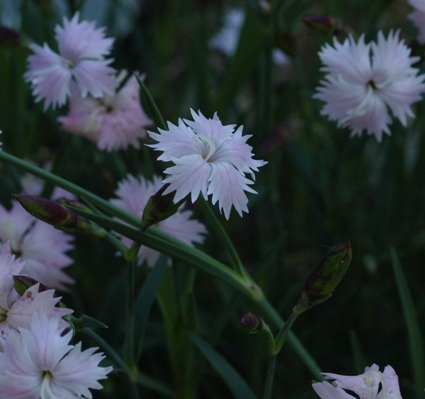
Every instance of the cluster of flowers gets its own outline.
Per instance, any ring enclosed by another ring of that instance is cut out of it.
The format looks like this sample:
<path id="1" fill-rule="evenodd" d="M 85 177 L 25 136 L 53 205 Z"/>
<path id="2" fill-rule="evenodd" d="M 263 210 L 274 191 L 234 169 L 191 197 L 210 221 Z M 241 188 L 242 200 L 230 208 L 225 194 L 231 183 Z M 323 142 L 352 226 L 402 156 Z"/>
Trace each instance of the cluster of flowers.
<path id="1" fill-rule="evenodd" d="M 69 114 L 58 118 L 65 130 L 87 137 L 96 142 L 100 149 L 111 150 L 122 149 L 130 145 L 139 148 L 139 138 L 146 136 L 145 126 L 151 122 L 142 109 L 140 103 L 138 82 L 133 75 L 117 93 L 114 89 L 120 84 L 114 74 L 115 70 L 108 65 L 113 61 L 104 58 L 110 51 L 113 40 L 104 37 L 104 28 L 95 29 L 94 23 L 78 22 L 79 16 L 77 12 L 70 21 L 64 16 L 63 27 L 57 26 L 55 30 L 60 54 L 52 51 L 46 44 L 42 47 L 36 44 L 29 45 L 34 52 L 29 58 L 29 67 L 24 78 L 31 83 L 37 101 L 44 99 L 45 110 L 49 105 L 63 105 L 69 96 Z M 170 183 L 165 193 L 176 191 L 174 202 L 178 202 L 189 194 L 194 202 L 201 192 L 205 199 L 211 194 L 213 205 L 218 201 L 220 208 L 228 219 L 232 205 L 239 214 L 248 212 L 246 192 L 256 193 L 249 185 L 254 182 L 244 176 L 249 172 L 254 179 L 254 171 L 267 162 L 253 160 L 251 148 L 246 142 L 250 136 L 242 136 L 242 126 L 234 132 L 234 125 L 223 125 L 216 114 L 210 119 L 191 111 L 194 121 L 180 120 L 178 126 L 168 123 L 169 131 L 159 129 L 161 134 L 149 132 L 150 136 L 159 143 L 150 147 L 164 152 L 158 159 L 166 162 L 171 161 L 176 165 L 165 170 L 168 176 L 162 183 Z M 183 227 L 170 227 L 171 220 L 160 225 L 167 231 L 172 231 L 186 242 L 201 242 L 199 234 L 205 230 L 195 223 L 185 223 L 191 232 Z M 126 183 L 122 183 L 117 193 L 120 196 L 140 191 L 135 187 L 137 180 L 131 179 Z M 148 199 L 146 190 L 142 190 L 144 195 L 139 197 L 137 206 L 127 210 L 139 215 Z M 159 189 L 158 179 L 150 186 L 140 178 L 141 187 Z M 187 220 L 189 213 L 180 213 L 181 220 Z M 118 205 L 127 205 L 118 201 Z"/>
<path id="2" fill-rule="evenodd" d="M 339 127 L 350 127 L 352 136 L 361 135 L 364 130 L 369 134 L 373 134 L 380 143 L 384 134 L 391 135 L 388 125 L 391 121 L 389 110 L 400 121 L 403 126 L 407 126 L 407 117 L 415 117 L 410 105 L 422 99 L 421 95 L 425 90 L 425 75 L 418 75 L 419 69 L 411 66 L 421 58 L 410 56 L 411 51 L 399 37 L 400 31 L 391 31 L 386 39 L 380 30 L 377 42 L 365 43 L 364 34 L 356 42 L 351 35 L 341 44 L 334 38 L 333 47 L 326 43 L 318 54 L 325 66 L 321 69 L 327 74 L 314 97 L 326 103 L 321 113 L 336 121 Z M 409 0 L 410 4 L 416 9 L 408 16 L 418 27 L 420 31 L 418 40 L 425 43 L 425 3 L 421 0 Z"/>
<path id="3" fill-rule="evenodd" d="M 97 143 L 98 148 L 109 151 L 141 146 L 139 140 L 149 135 L 156 143 L 148 146 L 162 153 L 157 160 L 173 163 L 163 172 L 168 176 L 163 180 L 156 175 L 151 183 L 141 177 L 128 176 L 119 184 L 113 204 L 140 217 L 150 197 L 166 184 L 165 195 L 175 191 L 174 204 L 189 196 L 194 203 L 201 193 L 205 199 L 212 194 L 212 203 L 217 204 L 228 220 L 232 206 L 240 216 L 248 210 L 246 192 L 257 193 L 251 188 L 257 171 L 267 162 L 253 159 L 252 147 L 247 144 L 248 136 L 242 136 L 242 126 L 236 129 L 234 125 L 223 125 L 216 113 L 211 119 L 191 110 L 193 120 L 179 119 L 178 126 L 168 122 L 168 130 L 160 129 L 158 133 L 145 130 L 152 122 L 140 106 L 138 82 L 134 76 L 119 88 L 123 80 L 110 65 L 113 60 L 108 58 L 114 39 L 106 38 L 104 28 L 96 29 L 94 23 L 80 22 L 78 12 L 70 20 L 63 18 L 63 26 L 57 26 L 55 30 L 59 53 L 55 53 L 48 46 L 30 45 L 33 52 L 25 78 L 31 85 L 37 101 L 44 100 L 44 108 L 62 106 L 69 100 L 69 114 L 58 118 L 64 130 L 84 136 Z M 34 222 L 15 202 L 10 211 L 0 207 L 0 239 L 5 243 L 8 239 L 14 252 L 20 254 L 26 265 L 15 260 L 10 253 L 8 244 L 4 244 L 0 254 L 0 261 L 6 265 L 0 295 L 5 314 L 0 318 L 2 327 L 0 362 L 0 395 L 23 397 L 22 390 L 33 393 L 33 397 L 60 397 L 69 394 L 91 397 L 88 388 L 100 389 L 99 379 L 105 378 L 112 368 L 97 367 L 103 356 L 91 349 L 81 352 L 81 345 L 68 346 L 72 333 L 64 331 L 68 326 L 62 318 L 72 311 L 55 307 L 60 298 L 53 298 L 53 290 L 40 291 L 40 284 L 33 285 L 20 297 L 13 289 L 13 276 L 24 269 L 31 277 L 53 288 L 65 289 L 65 284 L 73 281 L 61 270 L 71 262 L 64 253 L 71 248 L 69 236 L 61 232 L 47 232 L 45 223 Z M 341 44 L 334 38 L 333 46 L 326 44 L 319 53 L 326 75 L 315 97 L 325 102 L 322 113 L 342 127 L 349 127 L 354 135 L 360 135 L 365 130 L 381 141 L 384 133 L 389 135 L 390 111 L 406 127 L 408 116 L 414 117 L 411 104 L 420 100 L 425 88 L 425 75 L 418 75 L 418 69 L 411 66 L 420 58 L 410 56 L 410 50 L 399 37 L 400 32 L 391 31 L 387 38 L 379 31 L 377 42 L 365 43 L 364 34 L 356 42 L 351 35 Z M 356 393 L 360 399 L 378 397 L 378 391 L 389 397 L 400 397 L 397 375 L 389 365 L 382 374 L 375 364 L 361 376 L 353 377 L 325 374 L 326 378 L 334 381 L 313 384 L 314 388 L 321 398 L 345 399 L 350 396 L 345 390 Z M 175 215 L 157 224 L 159 228 L 189 244 L 202 243 L 207 229 L 202 223 L 190 219 L 192 212 L 181 208 Z M 142 247 L 139 252 L 139 259 L 152 266 L 160 255 L 155 251 Z M 417 10 L 409 16 L 416 23 L 422 21 L 425 11 Z M 218 38 L 210 44 L 219 48 Z M 417 6 L 418 1 L 411 0 L 411 4 Z M 236 18 L 243 22 L 243 15 Z M 130 240 L 122 239 L 130 246 Z M 48 248 L 48 257 L 43 251 Z"/>
<path id="4" fill-rule="evenodd" d="M 98 380 L 103 379 L 112 371 L 112 367 L 100 367 L 99 363 L 105 357 L 100 353 L 93 354 L 97 348 L 81 350 L 81 342 L 74 346 L 69 344 L 74 333 L 63 317 L 72 313 L 71 309 L 56 306 L 61 298 L 54 296 L 55 291 L 37 283 L 31 286 L 20 295 L 14 288 L 15 279 L 27 281 L 25 276 L 20 275 L 26 266 L 13 256 L 8 241 L 0 248 L 0 398 L 11 398 L 34 399 L 52 397 L 92 397 L 89 389 L 101 389 L 102 387 Z"/>
<path id="5" fill-rule="evenodd" d="M 69 116 L 58 118 L 64 129 L 70 132 L 81 135 L 95 142 L 100 149 L 109 151 L 127 148 L 130 144 L 136 148 L 140 147 L 138 139 L 146 136 L 145 126 L 149 125 L 151 122 L 140 105 L 139 88 L 136 78 L 132 77 L 119 89 L 123 76 L 116 76 L 116 70 L 110 66 L 113 60 L 104 58 L 111 52 L 113 39 L 105 37 L 104 28 L 95 29 L 94 22 L 80 21 L 78 11 L 71 20 L 63 17 L 63 27 L 58 25 L 55 29 L 55 37 L 58 43 L 59 54 L 52 51 L 48 45 L 40 46 L 34 43 L 29 45 L 34 54 L 29 57 L 29 67 L 24 79 L 30 82 L 37 102 L 44 99 L 44 109 L 64 105 L 69 97 Z"/>

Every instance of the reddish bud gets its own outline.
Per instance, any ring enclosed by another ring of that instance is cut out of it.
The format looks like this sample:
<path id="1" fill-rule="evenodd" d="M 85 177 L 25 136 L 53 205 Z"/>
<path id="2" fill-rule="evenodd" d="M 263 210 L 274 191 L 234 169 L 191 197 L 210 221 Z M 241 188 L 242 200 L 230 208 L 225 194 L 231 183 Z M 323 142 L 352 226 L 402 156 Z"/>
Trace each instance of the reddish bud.
<path id="1" fill-rule="evenodd" d="M 4 26 L 0 25 L 0 46 L 3 47 L 17 47 L 21 45 L 23 41 L 21 33 L 11 28 Z"/>
<path id="2" fill-rule="evenodd" d="M 302 21 L 309 27 L 323 34 L 328 35 L 337 35 L 341 33 L 346 33 L 348 30 L 348 28 L 344 21 L 338 18 L 331 16 L 319 14 L 308 14 L 301 17 Z"/>
<path id="3" fill-rule="evenodd" d="M 253 313 L 250 312 L 246 314 L 241 318 L 241 323 L 245 328 L 248 333 L 252 334 L 260 332 L 263 329 L 264 323 L 263 319 L 259 316 Z"/>
<path id="4" fill-rule="evenodd" d="M 13 197 L 17 199 L 27 212 L 46 223 L 51 225 L 60 230 L 68 232 L 81 232 L 94 233 L 98 228 L 95 224 L 88 219 L 61 205 L 53 201 L 40 197 L 32 195 L 24 195 L 14 194 Z"/>

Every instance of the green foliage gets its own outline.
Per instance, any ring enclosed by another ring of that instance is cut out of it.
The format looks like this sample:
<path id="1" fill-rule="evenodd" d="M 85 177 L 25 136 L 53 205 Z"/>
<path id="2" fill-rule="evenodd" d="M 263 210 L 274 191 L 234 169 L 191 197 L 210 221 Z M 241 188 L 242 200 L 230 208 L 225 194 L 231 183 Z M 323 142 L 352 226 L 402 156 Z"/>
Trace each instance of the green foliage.
<path id="1" fill-rule="evenodd" d="M 129 173 L 150 176 L 162 173 L 165 167 L 156 161 L 157 153 L 146 147 L 111 153 L 102 152 L 86 139 L 61 131 L 57 118 L 66 108 L 44 111 L 41 103 L 35 104 L 28 84 L 23 81 L 29 49 L 0 47 L 0 128 L 4 151 L 0 153 L 0 202 L 9 209 L 12 194 L 21 192 L 21 178 L 25 171 L 49 181 L 44 192 L 46 199 L 55 184 L 77 194 L 92 210 L 71 209 L 109 231 L 114 231 L 162 252 L 173 261 L 170 268 L 164 256 L 152 271 L 145 265 L 136 266 L 129 278 L 129 262 L 117 255 L 112 243 L 95 236 L 75 236 L 74 264 L 66 270 L 78 283 L 60 296 L 79 318 L 83 313 L 109 328 L 76 333 L 86 346 L 99 346 L 116 370 L 103 384 L 105 389 L 92 392 L 95 399 L 176 397 L 180 399 L 229 397 L 250 398 L 262 396 L 269 359 L 269 347 L 263 334 L 247 335 L 238 320 L 249 311 L 261 316 L 276 334 L 298 299 L 310 271 L 331 245 L 350 240 L 353 250 L 352 264 L 331 299 L 299 316 L 276 362 L 273 398 L 316 398 L 310 384 L 320 370 L 342 374 L 359 374 L 364 366 L 391 364 L 399 375 L 404 399 L 421 396 L 424 384 L 423 332 L 425 320 L 425 135 L 425 101 L 414 104 L 415 119 L 410 119 L 406 129 L 396 120 L 380 144 L 372 136 L 349 138 L 349 129 L 341 129 L 320 114 L 321 102 L 311 98 L 323 75 L 317 52 L 333 38 L 307 28 L 300 17 L 314 12 L 339 18 L 358 35 L 365 33 L 367 39 L 374 39 L 379 30 L 401 29 L 401 35 L 421 59 L 416 66 L 424 70 L 424 47 L 415 41 L 416 31 L 406 18 L 409 8 L 406 1 L 385 0 L 344 2 L 339 0 L 295 0 L 262 2 L 278 9 L 270 14 L 257 1 L 151 0 L 136 2 L 112 0 L 90 0 L 46 1 L 25 0 L 14 2 L 12 15 L 0 1 L 0 19 L 39 44 L 46 42 L 54 49 L 53 28 L 63 17 L 79 10 L 83 18 L 97 21 L 95 26 L 106 26 L 107 35 L 116 37 L 113 53 L 114 67 L 146 75 L 142 84 L 142 102 L 154 121 L 152 131 L 189 116 L 190 107 L 211 118 L 216 110 L 223 123 L 243 125 L 256 159 L 267 159 L 253 186 L 258 194 L 249 196 L 249 213 L 240 218 L 233 210 L 229 222 L 213 207 L 205 210 L 205 202 L 192 205 L 193 212 L 210 230 L 204 245 L 192 248 L 151 227 L 141 232 L 141 219 L 112 206 L 107 200 L 113 197 L 119 181 Z M 209 48 L 210 39 L 221 28 L 223 15 L 231 7 L 244 8 L 247 16 L 235 54 L 229 57 Z M 278 47 L 288 54 L 291 62 L 280 67 L 272 63 L 272 49 Z M 37 165 L 52 164 L 51 174 L 27 163 L 26 159 Z M 137 10 L 131 9 L 133 3 L 141 3 Z"/>

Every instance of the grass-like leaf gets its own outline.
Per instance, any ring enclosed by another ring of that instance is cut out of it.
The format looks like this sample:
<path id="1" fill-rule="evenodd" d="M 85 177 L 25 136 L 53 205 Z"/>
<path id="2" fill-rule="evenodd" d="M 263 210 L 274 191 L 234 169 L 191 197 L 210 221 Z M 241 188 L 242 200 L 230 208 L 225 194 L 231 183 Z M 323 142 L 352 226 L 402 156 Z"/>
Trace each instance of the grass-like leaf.
<path id="1" fill-rule="evenodd" d="M 168 257 L 161 255 L 155 265 L 155 266 L 144 283 L 134 303 L 135 337 L 139 339 L 139 343 L 136 350 L 136 361 L 139 359 L 141 354 L 143 343 L 144 334 L 146 329 L 148 316 L 156 296 L 158 288 L 161 282 L 163 274 L 167 266 Z"/>
<path id="2" fill-rule="evenodd" d="M 423 397 L 423 392 L 422 390 L 425 385 L 425 368 L 423 350 L 423 343 L 421 331 L 418 323 L 417 316 L 410 290 L 397 255 L 395 250 L 391 248 L 391 257 L 394 273 L 399 295 L 403 310 L 408 332 L 409 346 L 412 364 L 416 390 L 416 394 L 418 399 Z"/>
<path id="3" fill-rule="evenodd" d="M 222 378 L 233 394 L 236 399 L 255 399 L 256 397 L 245 381 L 233 367 L 211 346 L 196 334 L 192 332 L 188 332 L 188 335 L 214 369 Z"/>

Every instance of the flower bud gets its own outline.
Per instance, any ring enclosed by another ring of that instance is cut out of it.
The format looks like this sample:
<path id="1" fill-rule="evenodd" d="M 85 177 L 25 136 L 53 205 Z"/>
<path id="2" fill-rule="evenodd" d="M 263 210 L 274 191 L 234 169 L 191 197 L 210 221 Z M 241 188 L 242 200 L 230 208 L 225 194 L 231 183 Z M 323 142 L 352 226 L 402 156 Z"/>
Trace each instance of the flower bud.
<path id="1" fill-rule="evenodd" d="M 39 283 L 39 287 L 38 292 L 43 292 L 51 289 L 34 279 L 26 275 L 13 275 L 14 285 L 15 290 L 16 290 L 19 295 L 23 295 L 27 289 Z"/>
<path id="2" fill-rule="evenodd" d="M 23 39 L 21 33 L 11 28 L 1 25 L 0 28 L 0 47 L 17 47 L 21 45 L 23 41 Z"/>
<path id="3" fill-rule="evenodd" d="M 329 251 L 306 280 L 301 298 L 295 309 L 300 312 L 305 310 L 314 305 L 321 303 L 330 297 L 338 284 L 340 283 L 350 264 L 352 256 L 351 242 L 345 242 L 332 247 Z"/>
<path id="4" fill-rule="evenodd" d="M 51 225 L 60 230 L 67 232 L 85 232 L 97 235 L 100 230 L 103 230 L 93 222 L 69 209 L 53 201 L 40 197 L 32 195 L 24 195 L 14 194 L 13 197 L 17 199 L 27 212 L 46 223 Z"/>
<path id="5" fill-rule="evenodd" d="M 348 32 L 348 28 L 344 21 L 339 18 L 331 16 L 319 14 L 308 14 L 301 17 L 302 21 L 309 27 L 323 34 L 328 35 L 336 35 Z"/>
<path id="6" fill-rule="evenodd" d="M 154 225 L 161 221 L 166 219 L 176 213 L 178 209 L 182 204 L 186 200 L 184 199 L 175 204 L 173 200 L 175 194 L 174 192 L 163 195 L 164 191 L 168 188 L 169 184 L 166 184 L 152 196 L 149 199 L 144 209 L 142 219 L 142 230 L 146 230 L 150 226 Z"/>
<path id="7" fill-rule="evenodd" d="M 263 319 L 259 316 L 253 313 L 250 312 L 246 314 L 241 318 L 241 323 L 249 334 L 254 334 L 259 332 L 263 329 L 264 323 Z"/>

